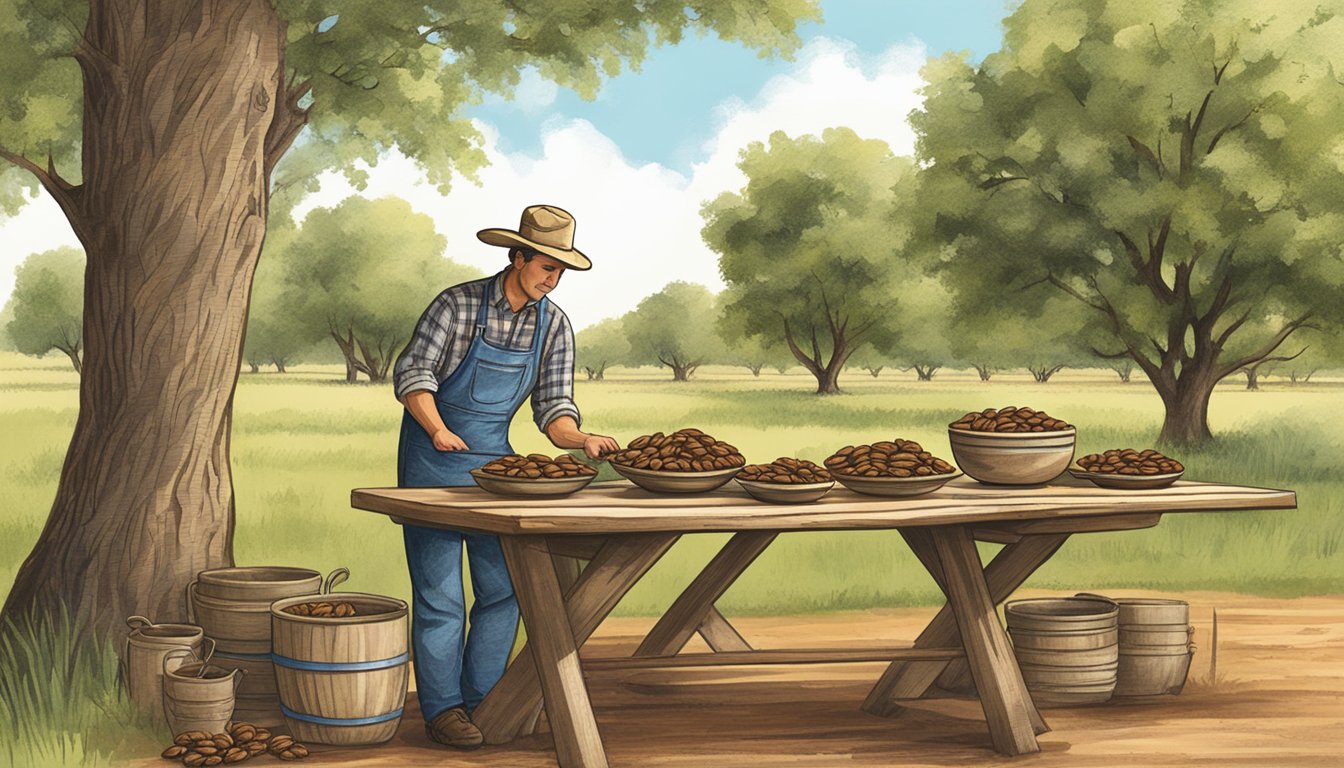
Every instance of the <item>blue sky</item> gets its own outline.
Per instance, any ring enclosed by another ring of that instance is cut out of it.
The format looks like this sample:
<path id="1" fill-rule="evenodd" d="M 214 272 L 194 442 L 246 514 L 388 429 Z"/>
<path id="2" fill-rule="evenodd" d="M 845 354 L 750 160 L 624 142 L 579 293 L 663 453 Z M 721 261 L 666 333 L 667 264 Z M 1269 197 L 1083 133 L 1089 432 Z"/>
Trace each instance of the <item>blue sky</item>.
<path id="1" fill-rule="evenodd" d="M 582 118 L 616 141 L 628 160 L 638 163 L 656 162 L 684 173 L 699 158 L 700 148 L 712 131 L 710 120 L 718 104 L 730 99 L 756 93 L 770 78 L 788 70 L 788 61 L 763 59 L 741 45 L 691 36 L 676 46 L 654 49 L 637 72 L 626 72 L 606 83 L 595 101 L 589 102 L 564 89 L 556 91 L 553 103 L 545 110 L 493 98 L 472 113 L 500 130 L 500 150 L 538 154 L 544 125 L 571 118 Z M 820 36 L 850 41 L 861 55 L 876 56 L 895 43 L 922 42 L 931 56 L 950 51 L 969 51 L 974 61 L 1000 47 L 1001 21 L 1008 11 L 1008 0 L 822 0 L 823 22 L 803 25 L 799 32 L 805 43 Z"/>
<path id="2" fill-rule="evenodd" d="M 572 211 L 579 223 L 575 244 L 595 261 L 593 271 L 572 275 L 554 296 L 578 329 L 632 309 L 644 297 L 677 279 L 721 289 L 717 257 L 700 238 L 702 203 L 740 188 L 744 180 L 736 166 L 740 150 L 780 130 L 794 137 L 845 125 L 866 138 L 885 140 L 896 154 L 912 154 L 915 140 L 905 116 L 919 107 L 920 69 L 929 56 L 965 50 L 976 61 L 1001 45 L 1001 21 L 1010 9 L 1010 0 L 822 0 L 823 22 L 801 26 L 802 46 L 793 60 L 761 59 L 741 45 L 690 36 L 677 46 L 653 49 L 638 72 L 627 72 L 606 82 L 595 101 L 586 101 L 535 76 L 526 77 L 511 102 L 493 97 L 470 112 L 485 136 L 490 165 L 481 171 L 479 185 L 459 179 L 446 197 L 427 184 L 414 162 L 391 152 L 370 170 L 367 188 L 358 192 L 332 173 L 321 176 L 321 189 L 297 209 L 299 216 L 318 206 L 331 207 L 354 193 L 370 198 L 397 195 L 431 218 L 448 243 L 446 256 L 489 272 L 502 267 L 500 250 L 479 243 L 473 234 L 482 227 L 516 227 L 519 213 L 527 204 L 548 203 Z M 78 242 L 56 205 L 43 194 L 17 216 L 0 224 L 0 303 L 8 300 L 16 266 L 30 254 Z"/>

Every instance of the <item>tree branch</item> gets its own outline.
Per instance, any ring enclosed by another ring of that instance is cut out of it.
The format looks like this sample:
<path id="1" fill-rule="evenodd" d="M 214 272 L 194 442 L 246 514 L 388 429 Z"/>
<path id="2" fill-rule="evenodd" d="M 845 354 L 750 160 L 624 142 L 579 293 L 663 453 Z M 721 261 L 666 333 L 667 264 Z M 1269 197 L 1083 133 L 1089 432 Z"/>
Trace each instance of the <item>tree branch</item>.
<path id="1" fill-rule="evenodd" d="M 1307 327 L 1315 327 L 1308 324 L 1311 315 L 1307 314 L 1288 322 L 1267 342 L 1259 349 L 1223 367 L 1220 371 L 1218 377 L 1220 379 L 1246 366 L 1268 357 L 1293 333 L 1300 328 Z"/>
<path id="2" fill-rule="evenodd" d="M 83 240 L 82 232 L 83 218 L 81 186 L 72 185 L 59 175 L 55 168 L 54 161 L 49 152 L 47 168 L 43 168 L 22 155 L 0 148 L 0 158 L 5 160 L 33 174 L 47 191 L 60 206 L 73 227 Z"/>

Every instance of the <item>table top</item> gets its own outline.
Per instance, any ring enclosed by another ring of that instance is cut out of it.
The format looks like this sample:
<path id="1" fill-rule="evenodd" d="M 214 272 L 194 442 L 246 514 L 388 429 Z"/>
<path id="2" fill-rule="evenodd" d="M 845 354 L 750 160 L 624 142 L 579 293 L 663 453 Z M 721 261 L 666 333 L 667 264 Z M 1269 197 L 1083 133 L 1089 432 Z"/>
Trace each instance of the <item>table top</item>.
<path id="1" fill-rule="evenodd" d="M 1047 485 L 1021 487 L 985 486 L 963 475 L 933 493 L 908 498 L 886 498 L 858 494 L 838 486 L 817 502 L 795 505 L 768 504 L 749 497 L 734 482 L 709 493 L 679 495 L 650 493 L 625 481 L 595 484 L 568 497 L 532 499 L 494 495 L 476 487 L 430 488 L 361 488 L 352 490 L 351 505 L 356 508 L 381 513 L 411 524 L 502 534 L 600 534 L 658 532 L 732 532 L 750 530 L 796 531 L 885 529 L 968 523 L 983 525 L 1021 521 L 1182 512 L 1288 509 L 1297 507 L 1294 491 L 1179 480 L 1168 488 L 1148 490 L 1110 490 L 1065 476 Z"/>

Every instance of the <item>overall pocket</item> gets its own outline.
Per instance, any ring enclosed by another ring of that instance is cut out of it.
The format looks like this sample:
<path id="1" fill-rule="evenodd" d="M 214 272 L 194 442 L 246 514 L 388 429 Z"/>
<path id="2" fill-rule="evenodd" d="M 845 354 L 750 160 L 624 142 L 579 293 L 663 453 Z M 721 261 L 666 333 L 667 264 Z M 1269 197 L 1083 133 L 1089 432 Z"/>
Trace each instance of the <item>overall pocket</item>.
<path id="1" fill-rule="evenodd" d="M 471 400 L 479 405 L 496 405 L 514 401 L 523 388 L 527 365 L 505 365 L 481 361 L 477 363 L 474 369 L 469 389 Z"/>

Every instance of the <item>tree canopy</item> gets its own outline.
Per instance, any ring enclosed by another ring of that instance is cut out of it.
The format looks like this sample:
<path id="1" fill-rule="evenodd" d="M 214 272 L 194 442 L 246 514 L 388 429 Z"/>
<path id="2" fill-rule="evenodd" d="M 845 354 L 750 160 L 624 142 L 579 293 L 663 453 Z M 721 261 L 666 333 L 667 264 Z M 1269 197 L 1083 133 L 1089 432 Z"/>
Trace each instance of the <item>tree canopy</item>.
<path id="1" fill-rule="evenodd" d="M 725 193 L 703 207 L 703 238 L 720 256 L 720 270 L 729 288 L 725 310 L 730 326 L 744 335 L 782 341 L 817 380 L 819 393 L 838 392 L 837 378 L 849 356 L 868 342 L 890 345 L 896 332 L 902 269 L 901 260 L 908 233 L 889 219 L 896 188 L 913 173 L 910 159 L 896 157 L 883 141 L 862 139 L 848 128 L 831 128 L 816 136 L 791 138 L 779 131 L 771 135 L 768 144 L 752 143 L 743 152 L 739 166 L 749 179 L 740 193 Z"/>
<path id="2" fill-rule="evenodd" d="M 715 295 L 702 285 L 677 280 L 640 301 L 636 309 L 625 316 L 624 325 L 629 344 L 631 361 L 638 364 L 654 364 L 669 367 L 675 381 L 687 381 L 701 365 L 722 359 L 725 354 L 724 344 L 715 331 L 715 321 L 718 314 Z"/>
<path id="3" fill-rule="evenodd" d="M 576 334 L 576 365 L 584 370 L 589 380 L 602 380 L 607 366 L 624 364 L 629 358 L 631 349 L 624 325 L 624 318 L 607 318 L 585 329 Z"/>
<path id="4" fill-rule="evenodd" d="M 5 330 L 15 350 L 28 355 L 41 356 L 54 349 L 67 355 L 77 373 L 81 371 L 82 326 L 85 255 L 78 249 L 67 246 L 31 255 L 17 268 L 15 286 L 6 307 L 10 316 Z"/>
<path id="5" fill-rule="evenodd" d="M 1161 438 L 1177 442 L 1207 439 L 1207 400 L 1216 381 L 1257 360 L 1275 355 L 1300 328 L 1338 324 L 1343 303 L 1344 173 L 1321 149 L 1344 145 L 1344 92 L 1337 79 L 1344 18 L 1315 2 L 1196 1 L 1177 4 L 1113 2 L 1080 4 L 1058 0 L 1025 0 L 1005 22 L 1004 47 L 974 68 L 959 56 L 945 56 L 925 66 L 924 107 L 910 116 L 917 131 L 925 209 L 937 212 L 935 229 L 948 278 L 968 300 L 987 302 L 1040 281 L 1073 300 L 1079 324 L 1088 314 L 1101 320 L 1109 336 L 1095 351 L 1101 356 L 1132 359 L 1158 390 L 1167 409 Z M 1274 315 L 1282 320 L 1270 328 L 1259 322 Z"/>
<path id="6" fill-rule="evenodd" d="M 350 367 L 374 381 L 384 381 L 395 356 L 409 339 L 419 314 L 443 288 L 482 276 L 479 270 L 449 261 L 443 255 L 446 243 L 429 216 L 413 211 L 407 202 L 399 198 L 368 199 L 353 195 L 331 209 L 319 208 L 310 212 L 291 241 L 284 245 L 281 260 L 286 266 L 281 302 L 310 341 L 329 337 L 337 344 Z"/>

